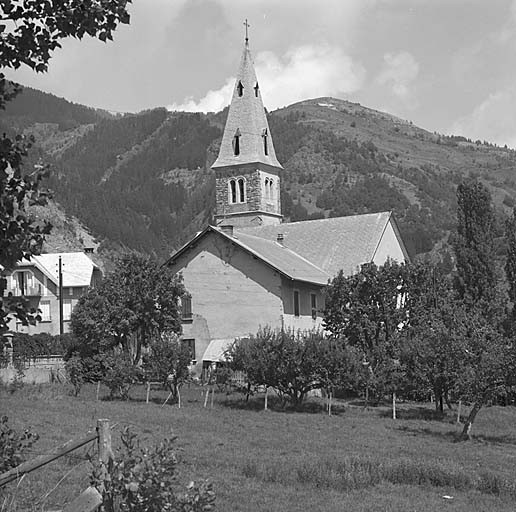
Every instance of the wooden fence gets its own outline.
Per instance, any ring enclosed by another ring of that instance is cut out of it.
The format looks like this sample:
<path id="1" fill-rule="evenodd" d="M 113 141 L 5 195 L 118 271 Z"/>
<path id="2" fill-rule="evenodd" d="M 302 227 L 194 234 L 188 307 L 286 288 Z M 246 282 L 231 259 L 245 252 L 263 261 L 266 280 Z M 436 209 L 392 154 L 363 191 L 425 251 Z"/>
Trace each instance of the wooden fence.
<path id="1" fill-rule="evenodd" d="M 106 465 L 113 456 L 111 445 L 111 431 L 108 419 L 98 419 L 95 432 L 92 432 L 79 439 L 69 441 L 63 445 L 56 448 L 50 453 L 25 462 L 14 468 L 0 475 L 0 487 L 23 477 L 24 475 L 36 470 L 71 452 L 80 448 L 93 441 L 97 441 L 98 451 L 98 459 Z M 93 512 L 99 509 L 102 504 L 102 496 L 95 487 L 90 486 L 79 496 L 65 507 L 62 512 Z"/>

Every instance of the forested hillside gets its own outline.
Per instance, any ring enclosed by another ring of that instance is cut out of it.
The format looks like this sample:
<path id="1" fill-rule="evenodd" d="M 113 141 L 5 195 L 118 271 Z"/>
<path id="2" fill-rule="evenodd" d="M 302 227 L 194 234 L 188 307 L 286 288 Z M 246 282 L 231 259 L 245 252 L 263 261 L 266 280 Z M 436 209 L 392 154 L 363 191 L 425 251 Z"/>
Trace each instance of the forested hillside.
<path id="1" fill-rule="evenodd" d="M 37 144 L 29 163 L 39 159 L 52 162 L 53 170 L 49 183 L 54 192 L 54 198 L 70 216 L 75 216 L 89 228 L 100 244 L 100 252 L 130 249 L 165 256 L 209 222 L 214 211 L 214 176 L 210 168 L 217 152 L 227 111 L 209 115 L 171 112 L 161 109 L 117 116 L 88 108 L 27 88 L 0 120 L 3 129 L 23 129 L 37 138 Z M 269 114 L 270 127 L 278 157 L 285 169 L 282 178 L 282 206 L 286 221 L 389 210 L 394 210 L 411 255 L 433 251 L 446 258 L 448 233 L 454 222 L 456 185 L 467 176 L 479 178 L 490 188 L 501 219 L 513 207 L 516 196 L 516 152 L 481 141 L 470 141 L 462 137 L 448 137 L 424 130 L 394 116 L 342 100 L 323 98 L 304 101 Z"/>

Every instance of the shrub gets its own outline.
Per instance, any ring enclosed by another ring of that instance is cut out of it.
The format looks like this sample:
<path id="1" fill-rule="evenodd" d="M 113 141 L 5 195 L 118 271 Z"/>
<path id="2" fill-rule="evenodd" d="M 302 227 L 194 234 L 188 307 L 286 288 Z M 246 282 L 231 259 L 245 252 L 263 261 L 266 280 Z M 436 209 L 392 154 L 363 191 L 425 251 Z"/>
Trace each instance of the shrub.
<path id="1" fill-rule="evenodd" d="M 133 365 L 130 355 L 123 353 L 117 353 L 113 352 L 109 354 L 107 353 L 102 356 L 102 363 L 104 367 L 104 373 L 101 380 L 109 389 L 111 398 L 119 397 L 126 400 L 129 398 L 129 392 L 132 385 L 140 380 L 141 376 L 141 369 Z"/>
<path id="2" fill-rule="evenodd" d="M 105 512 L 205 512 L 213 509 L 215 497 L 211 483 L 204 481 L 199 484 L 192 482 L 185 489 L 178 483 L 178 457 L 174 446 L 175 438 L 166 439 L 150 449 L 142 447 L 133 431 L 126 427 L 121 435 L 122 447 L 118 452 L 107 474 L 102 462 L 93 461 L 92 483 L 103 493 L 103 504 Z"/>
<path id="3" fill-rule="evenodd" d="M 83 362 L 81 358 L 75 353 L 72 357 L 65 362 L 65 368 L 70 381 L 73 386 L 74 390 L 74 396 L 78 396 L 81 388 L 84 381 L 85 374 L 85 370 Z"/>
<path id="4" fill-rule="evenodd" d="M 8 417 L 4 415 L 0 419 L 0 473 L 3 473 L 21 464 L 24 460 L 24 452 L 32 447 L 32 446 L 39 438 L 38 434 L 32 432 L 29 428 L 20 433 L 13 429 L 8 422 Z"/>
<path id="5" fill-rule="evenodd" d="M 192 359 L 192 355 L 188 346 L 174 333 L 165 333 L 152 340 L 147 354 L 143 356 L 143 366 L 145 374 L 145 378 L 149 381 L 156 381 L 160 382 L 172 392 L 175 398 L 178 398 L 179 390 L 189 377 L 189 366 Z"/>

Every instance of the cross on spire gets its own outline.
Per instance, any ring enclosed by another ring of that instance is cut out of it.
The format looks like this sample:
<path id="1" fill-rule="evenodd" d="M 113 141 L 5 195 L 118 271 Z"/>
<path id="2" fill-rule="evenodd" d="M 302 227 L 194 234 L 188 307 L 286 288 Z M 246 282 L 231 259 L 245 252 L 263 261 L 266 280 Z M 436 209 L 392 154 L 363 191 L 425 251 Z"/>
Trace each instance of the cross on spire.
<path id="1" fill-rule="evenodd" d="M 245 19 L 244 23 L 243 23 L 245 27 L 245 35 L 246 35 L 245 39 L 246 45 L 248 42 L 248 29 L 250 26 L 247 19 Z"/>

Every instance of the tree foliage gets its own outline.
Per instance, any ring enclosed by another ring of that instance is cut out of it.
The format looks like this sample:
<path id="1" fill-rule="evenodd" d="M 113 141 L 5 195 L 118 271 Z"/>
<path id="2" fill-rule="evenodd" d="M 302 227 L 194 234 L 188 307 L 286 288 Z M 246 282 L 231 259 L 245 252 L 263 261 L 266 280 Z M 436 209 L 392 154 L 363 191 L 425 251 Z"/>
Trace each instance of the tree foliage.
<path id="1" fill-rule="evenodd" d="M 262 329 L 254 337 L 236 340 L 226 353 L 229 367 L 233 370 L 245 372 L 252 386 L 264 386 L 273 388 L 282 399 L 295 407 L 301 404 L 309 391 L 321 388 L 329 389 L 346 386 L 352 377 L 355 360 L 351 351 L 345 350 L 344 345 L 325 338 L 321 332 L 297 333 L 267 329 Z"/>
<path id="2" fill-rule="evenodd" d="M 453 248 L 455 253 L 457 270 L 455 286 L 460 297 L 470 304 L 478 304 L 481 300 L 486 306 L 494 299 L 497 289 L 496 284 L 497 278 L 495 264 L 496 257 L 494 247 L 494 214 L 491 202 L 491 196 L 487 188 L 481 182 L 462 182 L 457 189 L 457 232 L 453 239 Z"/>
<path id="3" fill-rule="evenodd" d="M 442 274 L 439 269 L 425 262 L 408 266 L 407 298 L 405 304 L 409 317 L 402 331 L 402 360 L 407 373 L 407 392 L 418 398 L 423 398 L 433 393 L 436 400 L 436 407 L 443 413 L 443 400 L 447 398 L 449 393 L 455 391 L 463 357 L 463 336 L 458 319 L 463 317 L 463 306 L 456 299 L 451 280 Z"/>
<path id="4" fill-rule="evenodd" d="M 4 0 L 0 6 L 0 69 L 17 68 L 25 64 L 37 72 L 46 72 L 53 50 L 60 47 L 60 40 L 70 36 L 81 38 L 86 34 L 103 40 L 112 39 L 112 34 L 118 23 L 129 23 L 129 15 L 126 8 L 130 0 L 69 0 L 65 2 L 58 0 Z M 12 139 L 4 135 L 0 140 L 0 266 L 9 269 L 18 261 L 40 252 L 44 236 L 50 232 L 50 223 L 40 221 L 28 213 L 27 207 L 44 204 L 48 194 L 38 186 L 48 172 L 48 166 L 38 165 L 33 169 L 24 169 L 23 163 L 34 140 L 19 135 Z M 35 311 L 30 311 L 25 301 L 0 300 L 0 331 L 7 330 L 8 315 L 13 315 L 25 325 L 35 321 Z M 4 74 L 0 72 L 0 109 L 5 109 L 5 105 L 20 92 L 20 86 L 7 80 Z M 3 277 L 0 281 L 0 298 L 7 285 Z"/>
<path id="5" fill-rule="evenodd" d="M 121 257 L 117 262 L 115 270 L 107 275 L 99 287 L 91 290 L 80 299 L 72 314 L 71 321 L 72 331 L 78 342 L 78 352 L 85 357 L 91 357 L 96 354 L 116 348 L 131 356 L 134 363 L 139 361 L 142 347 L 147 346 L 153 336 L 158 336 L 165 331 L 179 333 L 181 329 L 179 306 L 179 300 L 185 293 L 181 278 L 170 271 L 168 267 L 162 266 L 155 260 L 149 257 L 136 254 L 129 254 Z"/>
<path id="6" fill-rule="evenodd" d="M 395 391 L 401 383 L 403 372 L 400 366 L 400 328 L 407 320 L 407 314 L 404 303 L 407 293 L 407 266 L 388 261 L 384 266 L 378 267 L 373 263 L 364 265 L 357 274 L 347 277 L 341 272 L 334 278 L 326 289 L 324 326 L 333 337 L 342 339 L 344 343 L 356 349 L 360 354 L 364 370 L 361 374 L 362 386 L 380 396 L 387 391 Z"/>
<path id="7" fill-rule="evenodd" d="M 189 376 L 189 368 L 192 359 L 192 355 L 188 346 L 174 333 L 164 333 L 153 338 L 150 343 L 147 351 L 143 358 L 143 367 L 147 381 L 153 381 L 160 382 L 172 392 L 175 398 L 177 398 L 180 387 L 186 382 Z"/>

